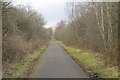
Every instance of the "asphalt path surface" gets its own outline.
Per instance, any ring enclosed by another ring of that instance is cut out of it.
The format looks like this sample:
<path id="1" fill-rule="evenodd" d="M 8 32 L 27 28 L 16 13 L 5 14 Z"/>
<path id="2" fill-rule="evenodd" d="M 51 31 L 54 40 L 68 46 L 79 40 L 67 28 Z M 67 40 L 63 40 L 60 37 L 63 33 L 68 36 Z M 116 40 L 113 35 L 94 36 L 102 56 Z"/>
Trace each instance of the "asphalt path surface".
<path id="1" fill-rule="evenodd" d="M 66 52 L 59 44 L 54 41 L 51 41 L 51 42 L 48 48 L 45 52 L 44 54 L 43 52 L 42 59 L 40 61 L 42 62 L 38 63 L 36 68 L 32 75 L 29 77 L 34 78 L 89 78 L 88 76 L 77 64 Z"/>

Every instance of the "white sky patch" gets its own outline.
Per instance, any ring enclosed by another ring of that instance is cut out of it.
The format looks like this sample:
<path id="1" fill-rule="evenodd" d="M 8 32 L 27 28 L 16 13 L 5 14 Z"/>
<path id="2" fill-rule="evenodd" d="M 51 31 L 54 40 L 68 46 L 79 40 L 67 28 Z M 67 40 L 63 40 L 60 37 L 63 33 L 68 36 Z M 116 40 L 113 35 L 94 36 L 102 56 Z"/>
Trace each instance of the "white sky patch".
<path id="1" fill-rule="evenodd" d="M 17 5 L 23 4 L 21 5 L 27 5 L 27 4 L 31 6 L 32 6 L 32 8 L 36 10 L 40 13 L 42 14 L 45 19 L 45 21 L 48 23 L 44 26 L 47 27 L 54 27 L 58 21 L 59 23 L 60 20 L 64 20 L 66 16 L 65 15 L 65 8 L 67 0 L 13 0 L 13 3 Z"/>
<path id="2" fill-rule="evenodd" d="M 23 5 L 27 5 L 27 4 L 31 6 L 32 6 L 32 8 L 36 10 L 40 13 L 42 14 L 45 19 L 46 23 L 47 22 L 45 26 L 46 27 L 55 27 L 55 26 L 57 23 L 58 22 L 61 20 L 67 19 L 66 18 L 65 14 L 66 15 L 65 9 L 66 5 L 66 2 L 91 2 L 92 0 L 17 0 L 12 0 L 14 4 L 18 5 L 22 4 Z M 118 0 L 101 0 L 103 1 L 120 1 Z M 100 1 L 100 0 L 94 0 L 92 1 L 96 1 Z"/>
<path id="3" fill-rule="evenodd" d="M 56 21 L 51 21 L 44 26 L 44 27 L 48 27 L 47 28 L 51 27 L 55 27 L 56 23 Z"/>

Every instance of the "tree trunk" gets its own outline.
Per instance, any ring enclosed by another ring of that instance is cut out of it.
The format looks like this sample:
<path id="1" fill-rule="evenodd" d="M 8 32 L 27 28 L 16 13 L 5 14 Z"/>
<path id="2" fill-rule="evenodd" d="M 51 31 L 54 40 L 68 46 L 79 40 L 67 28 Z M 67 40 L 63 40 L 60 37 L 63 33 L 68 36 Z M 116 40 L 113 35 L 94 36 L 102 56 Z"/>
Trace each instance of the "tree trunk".
<path id="1" fill-rule="evenodd" d="M 107 3 L 106 1 L 107 13 L 109 23 L 108 34 L 109 47 L 109 50 L 113 49 L 112 48 L 112 31 L 113 33 L 112 28 L 111 15 L 110 16 L 109 8 Z"/>
<path id="2" fill-rule="evenodd" d="M 100 30 L 103 41 L 105 49 L 106 52 L 107 50 L 107 48 L 105 38 L 104 31 L 104 27 L 103 14 L 103 8 L 101 4 L 101 13 L 102 17 L 101 15 L 102 23 L 100 25 L 100 23 L 98 15 L 98 11 L 96 7 L 94 1 L 93 3 L 93 7 L 95 11 L 96 18 L 98 26 Z M 94 0 L 92 0 L 92 1 L 93 1 Z M 102 28 L 102 29 L 101 30 L 101 28 Z"/>

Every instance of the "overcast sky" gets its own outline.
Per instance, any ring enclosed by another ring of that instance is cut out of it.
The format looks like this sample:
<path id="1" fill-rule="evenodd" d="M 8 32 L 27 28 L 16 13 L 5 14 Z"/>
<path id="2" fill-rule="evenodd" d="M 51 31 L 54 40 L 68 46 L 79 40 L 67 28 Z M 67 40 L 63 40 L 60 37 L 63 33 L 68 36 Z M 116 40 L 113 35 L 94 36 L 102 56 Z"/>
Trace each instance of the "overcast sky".
<path id="1" fill-rule="evenodd" d="M 45 26 L 46 27 L 54 27 L 58 21 L 59 22 L 61 20 L 63 20 L 67 18 L 65 15 L 67 13 L 65 12 L 66 2 L 70 1 L 69 2 L 73 1 L 77 2 L 75 1 L 83 1 L 87 2 L 92 0 L 12 0 L 14 4 L 18 5 L 22 4 L 23 5 L 27 5 L 27 4 L 32 6 L 32 8 L 36 9 L 38 12 L 42 14 L 45 19 L 46 23 L 47 22 Z M 115 0 L 105 0 L 107 1 L 113 1 Z M 95 1 L 97 0 L 93 0 Z M 104 0 L 102 0 L 104 1 L 106 1 Z"/>
<path id="2" fill-rule="evenodd" d="M 24 5 L 28 4 L 32 6 L 32 8 L 37 10 L 38 12 L 42 14 L 45 19 L 45 21 L 48 23 L 44 26 L 47 27 L 54 27 L 58 21 L 59 22 L 62 18 L 62 20 L 66 19 L 65 14 L 66 14 L 65 11 L 65 6 L 67 5 L 65 5 L 67 1 L 68 0 L 13 0 L 13 3 L 17 5 L 21 5 L 20 4 Z"/>

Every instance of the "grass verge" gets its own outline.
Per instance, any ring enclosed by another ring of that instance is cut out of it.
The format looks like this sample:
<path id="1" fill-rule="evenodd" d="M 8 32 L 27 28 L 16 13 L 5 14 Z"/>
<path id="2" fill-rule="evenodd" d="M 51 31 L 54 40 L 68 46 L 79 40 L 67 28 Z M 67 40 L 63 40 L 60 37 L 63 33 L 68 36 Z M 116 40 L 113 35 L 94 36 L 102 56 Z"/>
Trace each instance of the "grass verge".
<path id="1" fill-rule="evenodd" d="M 32 53 L 32 54 L 27 55 L 24 59 L 16 63 L 9 64 L 9 69 L 3 73 L 3 78 L 27 78 L 30 74 L 32 71 L 34 66 L 40 58 L 43 52 L 46 50 L 47 46 L 42 46 L 44 47 L 40 48 Z"/>
<path id="2" fill-rule="evenodd" d="M 104 65 L 104 62 L 101 61 L 95 57 L 96 55 L 92 53 L 88 52 L 73 48 L 69 46 L 67 46 L 61 42 L 59 41 L 57 41 L 68 53 L 79 65 L 83 67 L 88 74 L 92 77 L 94 77 L 96 75 L 100 77 L 101 78 L 118 78 L 118 67 L 117 66 L 111 67 L 109 67 L 109 68 Z"/>

